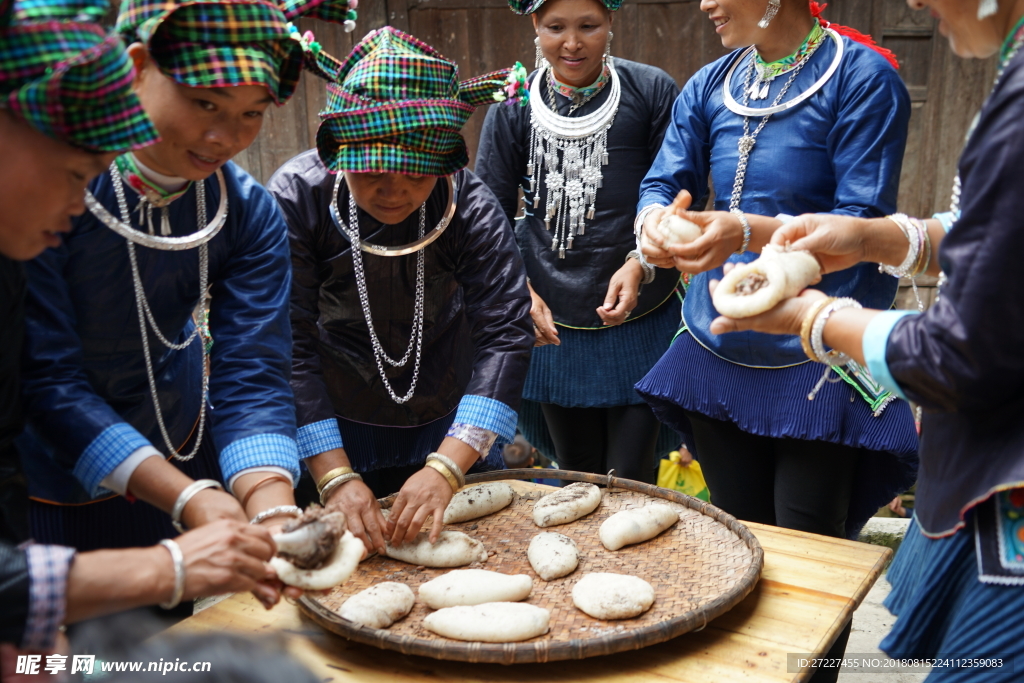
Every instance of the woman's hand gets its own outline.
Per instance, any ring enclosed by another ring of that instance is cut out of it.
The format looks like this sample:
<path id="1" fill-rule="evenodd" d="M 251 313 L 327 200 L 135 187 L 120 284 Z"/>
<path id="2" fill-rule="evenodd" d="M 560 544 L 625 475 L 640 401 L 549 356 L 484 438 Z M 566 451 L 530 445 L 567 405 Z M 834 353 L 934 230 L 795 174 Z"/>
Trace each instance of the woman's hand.
<path id="1" fill-rule="evenodd" d="M 607 327 L 622 324 L 628 318 L 632 311 L 637 306 L 640 284 L 643 278 L 643 270 L 638 260 L 630 258 L 625 263 L 610 279 L 604 305 L 596 309 L 597 313 Z"/>
<path id="2" fill-rule="evenodd" d="M 224 491 L 213 488 L 207 488 L 196 493 L 188 502 L 182 512 L 181 521 L 187 529 L 195 529 L 216 521 L 226 519 L 247 523 L 249 519 L 240 503 L 235 497 Z"/>
<path id="3" fill-rule="evenodd" d="M 431 468 L 425 467 L 408 479 L 400 491 L 391 509 L 391 515 L 387 522 L 391 545 L 396 546 L 415 538 L 428 517 L 434 517 L 429 539 L 431 543 L 436 542 L 442 530 L 444 513 L 453 495 L 451 486 L 442 474 Z"/>
<path id="4" fill-rule="evenodd" d="M 327 507 L 336 508 L 345 513 L 349 530 L 364 543 L 367 553 L 376 552 L 385 554 L 385 541 L 384 537 L 387 527 L 387 522 L 383 515 L 380 505 L 369 487 L 360 480 L 355 479 L 344 483 L 334 489 L 327 500 Z"/>
<path id="5" fill-rule="evenodd" d="M 736 319 L 720 316 L 711 322 L 710 330 L 714 335 L 748 330 L 773 334 L 783 334 L 798 335 L 803 321 L 815 302 L 828 296 L 819 290 L 809 288 L 801 292 L 799 296 L 784 300 L 767 312 L 746 318 Z M 713 279 L 709 284 L 709 290 L 713 293 L 719 282 Z M 726 267 L 726 272 L 731 269 L 729 263 Z"/>
<path id="6" fill-rule="evenodd" d="M 677 211 L 676 214 L 700 227 L 702 235 L 692 242 L 667 246 L 665 250 L 672 260 L 673 266 L 681 272 L 697 274 L 719 267 L 743 245 L 743 226 L 738 217 L 728 212 L 720 211 L 699 212 Z"/>
<path id="7" fill-rule="evenodd" d="M 831 214 L 807 214 L 798 217 L 780 227 L 772 237 L 771 243 L 781 246 L 789 244 L 791 248 L 810 252 L 820 263 L 823 274 L 847 269 L 869 259 L 867 251 L 867 239 L 871 222 L 865 219 Z M 892 232 L 897 240 L 906 245 L 906 240 L 896 225 L 892 224 Z M 906 249 L 905 245 L 903 251 L 905 255 Z"/>
<path id="8" fill-rule="evenodd" d="M 535 347 L 551 344 L 560 345 L 558 332 L 553 321 L 553 316 L 549 308 L 542 298 L 536 293 L 531 284 L 527 283 L 532 300 L 531 312 L 536 336 Z"/>
<path id="9" fill-rule="evenodd" d="M 642 252 L 649 263 L 658 267 L 671 268 L 675 267 L 673 256 L 664 246 L 664 237 L 657 226 L 667 213 L 675 213 L 679 215 L 691 206 L 692 198 L 688 190 L 681 190 L 669 205 L 663 209 L 654 209 L 645 216 L 642 228 L 640 243 Z"/>
<path id="10" fill-rule="evenodd" d="M 184 598 L 190 600 L 196 597 L 251 590 L 268 609 L 280 599 L 280 592 L 273 584 L 279 584 L 274 573 L 265 563 L 273 557 L 275 549 L 270 532 L 261 526 L 229 520 L 218 520 L 188 532 L 175 539 L 184 555 L 186 580 Z M 166 556 L 166 549 L 156 548 L 159 552 Z M 173 586 L 173 571 L 170 576 Z"/>

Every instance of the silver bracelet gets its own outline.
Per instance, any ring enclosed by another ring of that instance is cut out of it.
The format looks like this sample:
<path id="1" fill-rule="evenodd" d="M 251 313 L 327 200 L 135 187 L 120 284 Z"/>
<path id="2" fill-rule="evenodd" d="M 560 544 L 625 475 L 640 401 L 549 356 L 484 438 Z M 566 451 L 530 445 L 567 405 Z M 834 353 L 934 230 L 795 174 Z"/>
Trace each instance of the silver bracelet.
<path id="1" fill-rule="evenodd" d="M 643 276 L 640 284 L 649 284 L 655 279 L 656 273 L 655 267 L 649 264 L 644 257 L 641 251 L 634 249 L 626 255 L 626 262 L 631 259 L 636 259 L 642 269 Z"/>
<path id="2" fill-rule="evenodd" d="M 909 242 L 907 255 L 902 263 L 895 267 L 883 264 L 879 264 L 879 272 L 891 275 L 895 277 L 910 277 L 920 255 L 922 244 L 921 234 L 906 214 L 898 213 L 888 216 L 900 229 Z"/>
<path id="3" fill-rule="evenodd" d="M 270 508 L 259 513 L 250 521 L 250 524 L 258 524 L 272 517 L 282 514 L 291 514 L 299 518 L 303 513 L 301 509 L 294 505 L 282 505 Z"/>
<path id="4" fill-rule="evenodd" d="M 427 456 L 426 461 L 436 460 L 448 468 L 457 479 L 460 489 L 466 485 L 465 475 L 455 462 L 446 456 L 436 452 L 433 452 Z"/>
<path id="5" fill-rule="evenodd" d="M 171 519 L 173 527 L 180 533 L 185 533 L 186 530 L 181 522 L 181 516 L 186 505 L 199 491 L 209 488 L 223 489 L 222 485 L 215 480 L 209 479 L 201 479 L 190 484 L 183 489 L 176 500 L 171 513 Z"/>
<path id="6" fill-rule="evenodd" d="M 323 487 L 320 493 L 320 501 L 322 506 L 326 506 L 326 501 L 332 491 L 348 481 L 357 480 L 363 481 L 361 475 L 355 472 L 351 472 L 337 476 L 329 480 Z"/>
<path id="7" fill-rule="evenodd" d="M 742 254 L 746 252 L 749 246 L 751 239 L 751 227 L 748 220 L 743 212 L 738 209 L 736 209 L 730 212 L 740 221 L 743 231 L 743 239 L 740 248 L 733 253 L 738 254 Z"/>
<path id="8" fill-rule="evenodd" d="M 174 589 L 170 600 L 159 604 L 161 608 L 168 610 L 172 609 L 178 606 L 182 600 L 185 589 L 186 572 L 184 556 L 179 546 L 175 541 L 168 539 L 163 539 L 159 543 L 169 551 L 172 559 L 175 574 Z"/>
<path id="9" fill-rule="evenodd" d="M 837 299 L 826 306 L 819 312 L 813 323 L 810 336 L 811 345 L 819 362 L 833 367 L 845 365 L 852 360 L 849 356 L 836 350 L 825 351 L 823 339 L 824 328 L 830 315 L 836 311 L 846 308 L 862 308 L 861 304 L 854 299 L 846 297 Z"/>

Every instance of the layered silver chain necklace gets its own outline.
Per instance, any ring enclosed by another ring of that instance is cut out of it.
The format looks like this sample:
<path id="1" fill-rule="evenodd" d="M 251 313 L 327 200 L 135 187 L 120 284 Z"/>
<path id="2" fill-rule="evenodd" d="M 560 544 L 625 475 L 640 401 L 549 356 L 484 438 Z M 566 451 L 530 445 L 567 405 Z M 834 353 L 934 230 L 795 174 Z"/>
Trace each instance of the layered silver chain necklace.
<path id="1" fill-rule="evenodd" d="M 541 85 L 548 77 L 547 72 L 539 73 L 531 84 L 531 122 L 530 155 L 527 167 L 534 208 L 539 208 L 538 180 L 542 180 L 546 189 L 545 226 L 550 232 L 553 219 L 555 227 L 551 247 L 563 259 L 566 250 L 572 248 L 575 237 L 585 234 L 585 221 L 594 219 L 596 192 L 603 184 L 602 166 L 608 164 L 607 133 L 613 123 L 619 107 L 621 95 L 620 81 L 609 57 L 610 90 L 608 99 L 592 113 L 578 117 L 562 116 L 546 107 L 541 92 Z"/>
<path id="2" fill-rule="evenodd" d="M 216 171 L 220 189 L 220 202 L 214 219 L 197 232 L 183 237 L 165 237 L 152 234 L 147 234 L 132 227 L 122 179 L 116 165 L 112 164 L 110 169 L 111 177 L 121 217 L 120 221 L 108 212 L 90 192 L 86 191 L 86 206 L 101 222 L 125 238 L 133 277 L 133 285 L 148 382 L 158 426 L 169 454 L 179 461 L 190 461 L 199 450 L 204 435 L 209 388 L 209 376 L 207 370 L 210 352 L 204 347 L 203 351 L 201 404 L 194 448 L 190 454 L 180 454 L 173 444 L 166 426 L 160 405 L 149 342 L 148 329 L 152 330 L 161 344 L 173 351 L 184 350 L 199 337 L 200 328 L 198 324 L 186 340 L 180 343 L 174 343 L 167 339 L 159 328 L 145 294 L 136 255 L 135 244 L 166 251 L 180 251 L 198 247 L 199 265 L 199 294 L 201 303 L 207 291 L 209 270 L 208 242 L 224 227 L 227 216 L 227 194 L 225 181 L 221 170 Z M 195 182 L 197 207 L 197 225 L 206 224 L 205 182 Z"/>

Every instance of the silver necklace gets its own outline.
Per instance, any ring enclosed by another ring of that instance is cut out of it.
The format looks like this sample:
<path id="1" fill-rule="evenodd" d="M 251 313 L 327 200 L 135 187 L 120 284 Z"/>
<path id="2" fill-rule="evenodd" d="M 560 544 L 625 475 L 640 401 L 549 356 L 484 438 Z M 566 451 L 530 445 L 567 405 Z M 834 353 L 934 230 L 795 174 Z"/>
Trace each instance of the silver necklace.
<path id="1" fill-rule="evenodd" d="M 107 220 L 90 206 L 90 211 L 110 228 L 125 236 L 133 278 L 133 284 L 148 382 L 159 429 L 167 449 L 173 458 L 180 461 L 190 461 L 198 452 L 204 435 L 209 387 L 209 376 L 207 370 L 209 362 L 209 351 L 204 344 L 203 354 L 201 403 L 195 444 L 192 452 L 186 455 L 179 453 L 173 444 L 166 426 L 160 405 L 148 336 L 148 328 L 152 329 L 159 341 L 170 350 L 179 351 L 188 347 L 199 335 L 199 324 L 184 342 L 174 344 L 164 336 L 158 326 L 145 294 L 135 251 L 135 242 L 145 243 L 145 238 L 154 238 L 131 227 L 130 216 L 122 180 L 116 166 L 111 164 L 111 177 L 121 216 L 120 222 L 103 209 L 103 213 L 112 220 Z M 199 281 L 200 301 L 207 291 L 209 266 L 208 243 L 223 226 L 227 216 L 226 190 L 222 172 L 217 170 L 221 191 L 221 206 L 223 214 L 218 210 L 219 222 L 215 230 L 210 231 L 210 227 L 218 223 L 217 217 L 202 232 L 213 233 L 198 238 L 198 232 L 184 238 L 155 238 L 161 240 L 176 239 L 190 239 L 199 245 Z M 206 221 L 205 182 L 196 182 L 197 209 L 197 223 L 202 226 Z M 164 250 L 184 250 L 179 241 L 170 246 L 155 247 Z M 132 232 L 125 235 L 124 228 Z"/>
<path id="2" fill-rule="evenodd" d="M 728 109 L 738 115 L 748 117 L 766 116 L 793 108 L 809 98 L 821 89 L 830 79 L 838 68 L 844 53 L 844 47 L 841 37 L 833 29 L 825 29 L 836 45 L 836 53 L 831 64 L 823 75 L 805 91 L 791 100 L 783 103 L 778 96 L 771 107 L 757 108 L 747 106 L 750 98 L 752 68 L 748 68 L 744 89 L 744 101 L 742 105 L 737 102 L 731 92 L 731 80 L 733 73 L 746 57 L 751 56 L 751 67 L 754 61 L 753 56 L 756 47 L 752 46 L 743 52 L 731 66 L 725 77 L 723 84 L 723 94 L 724 102 Z M 793 70 L 797 73 L 823 42 L 807 54 L 798 67 Z M 793 81 L 791 76 L 788 86 Z"/>
<path id="3" fill-rule="evenodd" d="M 738 142 L 739 157 L 729 209 L 732 214 L 740 211 L 740 202 L 745 182 L 745 177 L 750 155 L 755 144 L 757 137 L 764 128 L 772 114 L 782 110 L 777 107 L 799 74 L 822 43 L 808 52 L 798 65 L 792 70 L 791 75 L 782 88 L 770 107 L 752 110 L 762 116 L 760 123 L 751 135 L 749 130 L 750 116 L 744 114 L 743 125 L 743 133 Z M 745 109 L 751 95 L 750 90 L 750 84 L 754 70 L 754 60 L 752 55 L 744 83 L 744 97 L 743 108 Z M 729 95 L 728 84 L 730 79 L 726 76 L 726 94 Z M 793 101 L 807 99 L 802 95 Z M 817 89 L 813 85 L 811 90 Z"/>
<path id="4" fill-rule="evenodd" d="M 553 69 L 549 69 L 547 82 L 548 84 L 548 103 L 551 110 L 556 113 L 558 112 L 557 101 L 555 95 L 557 88 Z M 604 88 L 602 87 L 597 89 L 589 95 L 580 98 L 576 93 L 571 99 L 572 103 L 566 116 L 570 116 L 577 110 L 596 97 Z"/>
<path id="5" fill-rule="evenodd" d="M 354 196 L 349 192 L 349 220 L 347 226 L 336 220 L 339 229 L 344 233 L 353 246 L 351 250 L 357 289 L 361 306 L 368 329 L 375 361 L 383 384 L 393 401 L 399 404 L 407 403 L 413 396 L 417 385 L 421 360 L 424 328 L 425 274 L 425 251 L 421 247 L 417 252 L 417 270 L 412 333 L 408 348 L 400 360 L 394 360 L 385 352 L 375 330 L 369 301 L 362 255 L 363 249 L 354 247 L 361 244 L 358 227 L 358 211 Z M 384 362 L 393 367 L 404 367 L 416 349 L 412 380 L 407 393 L 401 397 L 397 395 L 385 373 Z M 425 232 L 426 202 L 419 208 L 419 223 L 418 230 L 419 238 L 423 239 Z"/>
<path id="6" fill-rule="evenodd" d="M 534 193 L 534 209 L 539 207 L 540 193 L 537 189 L 539 176 L 543 178 L 547 197 L 544 222 L 547 230 L 551 231 L 551 221 L 556 222 L 551 248 L 564 258 L 566 250 L 572 248 L 575 237 L 585 234 L 585 220 L 592 220 L 595 212 L 596 193 L 603 183 L 602 166 L 608 164 L 607 133 L 614 121 L 620 103 L 621 87 L 613 62 L 609 57 L 610 87 L 609 98 L 592 113 L 578 117 L 562 116 L 545 106 L 540 87 L 548 72 L 537 74 L 531 85 L 531 121 L 530 156 L 526 172 L 530 179 L 530 191 Z"/>

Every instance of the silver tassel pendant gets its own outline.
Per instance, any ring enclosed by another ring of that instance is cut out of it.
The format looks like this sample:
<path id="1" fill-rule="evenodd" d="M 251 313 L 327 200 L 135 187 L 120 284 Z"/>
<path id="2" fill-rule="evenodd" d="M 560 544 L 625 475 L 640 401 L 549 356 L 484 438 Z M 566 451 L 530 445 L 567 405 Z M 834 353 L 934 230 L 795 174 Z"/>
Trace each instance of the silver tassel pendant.
<path id="1" fill-rule="evenodd" d="M 165 206 L 161 208 L 161 236 L 168 236 L 172 234 L 171 225 L 169 217 L 169 208 Z"/>

